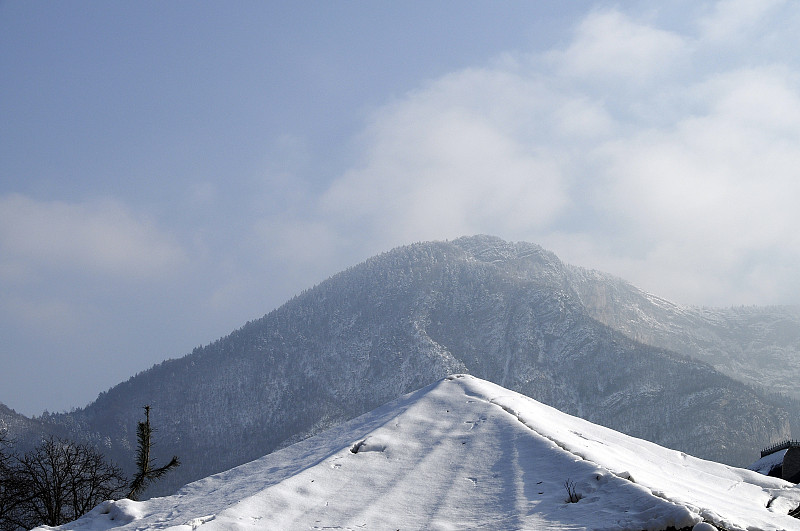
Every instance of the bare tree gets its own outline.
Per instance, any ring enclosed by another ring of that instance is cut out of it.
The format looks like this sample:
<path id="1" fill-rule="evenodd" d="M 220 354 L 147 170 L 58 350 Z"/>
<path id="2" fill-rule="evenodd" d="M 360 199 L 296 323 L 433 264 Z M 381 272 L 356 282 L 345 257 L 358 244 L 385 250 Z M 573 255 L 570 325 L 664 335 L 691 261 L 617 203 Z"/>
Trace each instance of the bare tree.
<path id="1" fill-rule="evenodd" d="M 159 478 L 170 470 L 179 466 L 180 462 L 177 456 L 173 456 L 168 464 L 155 469 L 155 460 L 151 457 L 152 439 L 152 435 L 155 430 L 151 427 L 150 420 L 150 405 L 144 406 L 145 414 L 145 421 L 138 423 L 137 428 L 138 449 L 137 450 L 137 472 L 132 481 L 130 486 L 130 490 L 127 497 L 135 501 L 151 482 Z"/>
<path id="2" fill-rule="evenodd" d="M 57 526 L 77 519 L 102 501 L 120 497 L 124 491 L 126 480 L 120 468 L 106 461 L 103 455 L 89 445 L 72 443 L 51 436 L 33 450 L 20 457 L 14 456 L 9 469 L 14 478 L 14 488 L 22 495 L 17 497 L 15 507 L 5 517 L 3 524 L 8 528 L 20 527 L 27 529 L 40 525 Z"/>
<path id="3" fill-rule="evenodd" d="M 18 526 L 13 523 L 12 517 L 23 500 L 23 493 L 20 487 L 18 479 L 14 473 L 13 464 L 13 457 L 9 450 L 10 444 L 6 436 L 5 430 L 0 431 L 0 530 L 5 531 L 10 531 L 15 530 Z"/>

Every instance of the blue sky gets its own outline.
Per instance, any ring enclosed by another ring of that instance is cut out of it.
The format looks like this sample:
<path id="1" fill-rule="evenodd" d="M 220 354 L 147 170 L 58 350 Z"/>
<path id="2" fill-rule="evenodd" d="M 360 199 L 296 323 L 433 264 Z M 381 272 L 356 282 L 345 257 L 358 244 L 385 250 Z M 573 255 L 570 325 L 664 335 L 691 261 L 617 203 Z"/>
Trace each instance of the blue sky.
<path id="1" fill-rule="evenodd" d="M 0 402 L 28 415 L 85 405 L 98 393 L 163 359 L 181 356 L 278 307 L 291 296 L 372 255 L 406 243 L 480 233 L 539 243 L 570 263 L 612 272 L 647 290 L 680 303 L 709 305 L 799 304 L 800 222 L 800 61 L 794 44 L 800 9 L 794 2 L 734 0 L 718 2 L 316 2 L 0 2 L 0 363 Z"/>

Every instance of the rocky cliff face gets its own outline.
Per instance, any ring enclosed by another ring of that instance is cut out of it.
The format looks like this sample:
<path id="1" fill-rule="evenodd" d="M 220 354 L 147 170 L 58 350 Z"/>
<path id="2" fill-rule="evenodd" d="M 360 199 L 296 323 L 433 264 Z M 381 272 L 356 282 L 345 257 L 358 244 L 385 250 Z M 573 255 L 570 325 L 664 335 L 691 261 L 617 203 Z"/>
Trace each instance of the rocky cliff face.
<path id="1" fill-rule="evenodd" d="M 643 302 L 606 277 L 565 266 L 556 256 L 531 243 L 509 243 L 492 237 L 471 237 L 448 242 L 423 243 L 396 249 L 342 272 L 229 335 L 182 358 L 164 362 L 103 394 L 84 410 L 50 420 L 105 445 L 120 464 L 125 462 L 135 444 L 135 427 L 143 404 L 151 404 L 160 452 L 180 455 L 183 465 L 149 494 L 164 493 L 186 482 L 240 464 L 370 410 L 399 395 L 422 387 L 454 372 L 471 373 L 597 423 L 698 456 L 738 465 L 747 465 L 763 444 L 789 436 L 788 413 L 751 388 L 720 373 L 708 364 L 669 350 L 652 338 L 680 336 L 682 322 L 640 328 L 623 326 L 632 315 L 649 316 Z"/>

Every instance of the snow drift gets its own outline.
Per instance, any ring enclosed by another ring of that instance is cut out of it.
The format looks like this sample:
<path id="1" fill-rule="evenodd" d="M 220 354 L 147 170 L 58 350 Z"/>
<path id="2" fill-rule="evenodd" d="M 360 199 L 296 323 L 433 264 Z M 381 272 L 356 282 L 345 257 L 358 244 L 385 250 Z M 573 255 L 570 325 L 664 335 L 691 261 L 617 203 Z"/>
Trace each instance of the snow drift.
<path id="1" fill-rule="evenodd" d="M 60 528 L 81 531 L 103 531 L 111 528 L 192 530 L 243 529 L 610 529 L 657 530 L 670 528 L 748 530 L 800 529 L 800 521 L 787 515 L 800 505 L 800 487 L 747 470 L 702 460 L 570 416 L 503 387 L 466 375 L 454 375 L 317 436 L 228 471 L 189 484 L 173 495 L 137 503 L 127 500 L 105 502 L 79 520 Z"/>

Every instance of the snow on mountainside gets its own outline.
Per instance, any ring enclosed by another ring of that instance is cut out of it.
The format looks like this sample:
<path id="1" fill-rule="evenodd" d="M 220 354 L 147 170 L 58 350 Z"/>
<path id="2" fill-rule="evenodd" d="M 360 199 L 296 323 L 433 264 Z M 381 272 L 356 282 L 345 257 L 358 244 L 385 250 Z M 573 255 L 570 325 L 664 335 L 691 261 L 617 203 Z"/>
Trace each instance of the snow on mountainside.
<path id="1" fill-rule="evenodd" d="M 800 399 L 800 337 L 800 307 L 759 307 L 705 308 L 681 306 L 642 291 L 623 280 L 604 273 L 571 267 L 574 277 L 573 284 L 584 306 L 594 318 L 638 341 L 689 355 L 709 363 L 725 374 L 747 383 L 760 386 Z"/>
<path id="2" fill-rule="evenodd" d="M 573 269 L 539 246 L 480 236 L 445 242 L 420 243 L 389 251 L 338 274 L 220 340 L 179 359 L 164 362 L 107 391 L 85 409 L 47 419 L 71 432 L 73 437 L 97 442 L 122 467 L 132 462 L 136 426 L 143 404 L 150 404 L 162 459 L 178 454 L 183 464 L 147 494 L 166 494 L 189 481 L 244 463 L 369 411 L 390 400 L 454 373 L 471 373 L 583 418 L 700 457 L 742 466 L 753 462 L 762 446 L 791 436 L 788 409 L 758 392 L 717 372 L 709 365 L 661 348 L 637 342 L 592 316 L 584 304 Z"/>
<path id="3" fill-rule="evenodd" d="M 800 530 L 800 521 L 787 515 L 800 505 L 800 488 L 782 480 L 696 458 L 589 423 L 491 383 L 464 375 L 456 375 L 403 397 L 343 425 L 242 466 L 189 484 L 174 495 L 138 503 L 127 500 L 103 503 L 81 519 L 59 529 L 81 531 L 160 529 L 215 531 L 225 529 L 594 529 L 664 530 L 676 529 L 779 530 Z M 571 501 L 567 485 L 574 491 Z"/>

